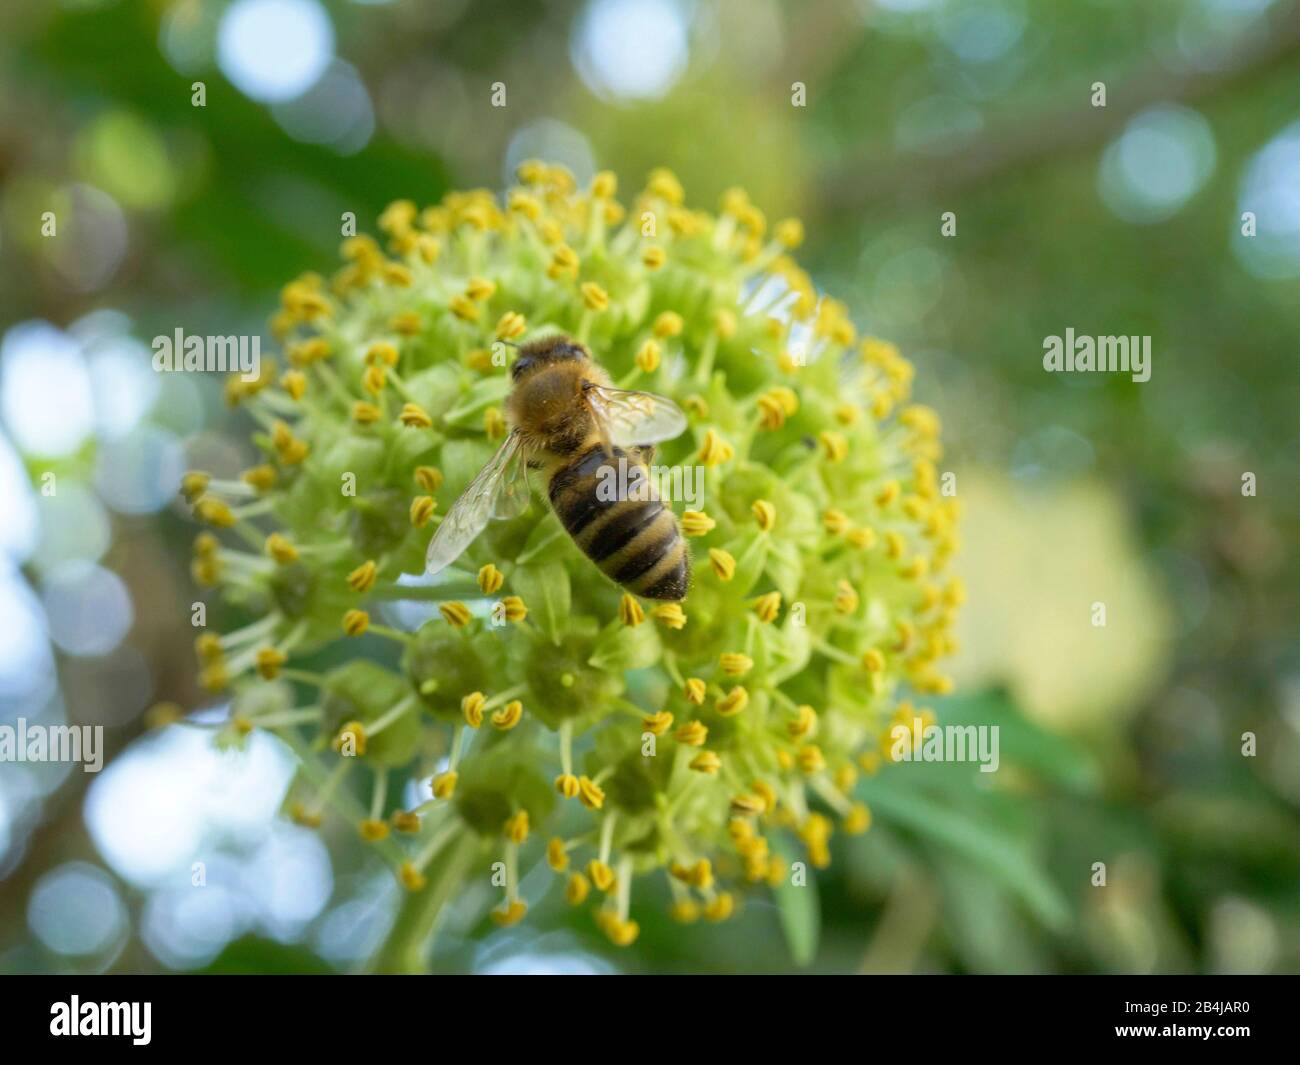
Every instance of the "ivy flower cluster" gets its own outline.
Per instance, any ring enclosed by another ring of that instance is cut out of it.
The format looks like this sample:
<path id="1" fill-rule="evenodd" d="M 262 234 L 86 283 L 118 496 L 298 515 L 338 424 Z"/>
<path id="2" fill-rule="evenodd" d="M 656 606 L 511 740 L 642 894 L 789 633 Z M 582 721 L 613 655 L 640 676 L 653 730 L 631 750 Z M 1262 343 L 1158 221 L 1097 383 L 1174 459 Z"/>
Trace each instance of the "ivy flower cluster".
<path id="1" fill-rule="evenodd" d="M 288 811 L 302 825 L 345 816 L 411 892 L 430 892 L 449 875 L 490 875 L 502 894 L 490 916 L 504 926 L 525 915 L 520 876 L 529 863 L 547 862 L 567 903 L 591 908 L 596 925 L 617 945 L 637 939 L 633 889 L 644 882 L 681 922 L 728 919 L 749 892 L 782 882 L 794 861 L 828 864 L 832 835 L 867 832 L 872 813 L 853 797 L 855 781 L 888 763 L 892 723 L 934 716 L 921 702 L 952 687 L 938 663 L 955 648 L 950 628 L 964 592 L 947 570 L 958 545 L 955 502 L 941 491 L 938 415 L 909 401 L 914 368 L 890 342 L 858 336 L 843 304 L 818 292 L 791 254 L 804 237 L 797 219 L 770 223 L 741 189 L 727 191 L 716 214 L 688 207 L 678 178 L 662 169 L 624 206 L 613 173 L 601 173 L 583 190 L 565 168 L 529 161 L 503 200 L 484 190 L 450 193 L 435 207 L 395 201 L 378 218 L 380 237 L 348 236 L 333 276 L 303 275 L 286 286 L 271 328 L 284 350 L 253 382 L 230 377 L 226 397 L 253 418 L 259 463 L 235 476 L 190 472 L 181 487 L 204 530 L 194 543 L 193 577 L 255 620 L 239 630 L 197 639 L 203 685 L 232 693 L 228 741 L 265 728 L 291 743 L 303 760 Z M 671 396 L 688 415 L 688 430 L 659 447 L 656 463 L 702 468 L 705 504 L 677 515 L 691 551 L 691 588 L 682 603 L 642 602 L 605 578 L 565 534 L 536 484 L 524 515 L 494 522 L 447 572 L 422 580 L 425 549 L 443 514 L 504 439 L 511 345 L 560 331 L 584 343 L 620 386 Z M 386 609 L 397 600 L 425 600 L 429 618 L 413 633 L 393 623 Z M 390 779 L 427 781 L 427 800 L 408 809 Z"/>

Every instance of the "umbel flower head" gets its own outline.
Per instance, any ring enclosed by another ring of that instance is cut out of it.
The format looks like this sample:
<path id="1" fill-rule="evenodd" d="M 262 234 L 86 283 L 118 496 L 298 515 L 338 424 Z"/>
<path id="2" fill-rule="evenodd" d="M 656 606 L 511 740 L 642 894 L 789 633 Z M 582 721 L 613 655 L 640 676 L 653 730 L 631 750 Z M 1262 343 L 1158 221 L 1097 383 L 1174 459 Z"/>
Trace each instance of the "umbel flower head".
<path id="1" fill-rule="evenodd" d="M 791 255 L 803 237 L 796 219 L 771 225 L 741 189 L 725 193 L 718 215 L 687 207 L 675 175 L 658 169 L 627 207 L 617 201 L 615 175 L 601 172 L 584 191 L 564 168 L 529 161 L 502 202 L 485 190 L 452 193 L 432 208 L 396 201 L 378 219 L 382 237 L 346 238 L 334 276 L 304 275 L 286 286 L 272 326 L 285 354 L 251 383 L 232 376 L 226 396 L 252 415 L 261 462 L 234 480 L 189 473 L 182 488 L 206 530 L 195 541 L 194 577 L 258 619 L 238 631 L 197 641 L 204 685 L 234 691 L 230 739 L 262 727 L 283 736 L 304 758 L 289 808 L 300 824 L 317 825 L 332 811 L 351 819 L 413 893 L 434 891 L 433 879 L 495 869 L 502 896 L 492 918 L 507 925 L 525 914 L 519 879 L 525 862 L 548 862 L 568 903 L 592 908 L 597 925 L 618 945 L 637 938 L 633 887 L 652 878 L 678 920 L 727 919 L 748 893 L 782 881 L 794 860 L 826 865 L 832 834 L 867 831 L 871 812 L 852 797 L 856 777 L 889 761 L 891 724 L 933 715 L 912 702 L 951 688 L 936 663 L 954 648 L 950 630 L 963 588 L 944 573 L 957 546 L 955 502 L 939 491 L 939 417 L 908 399 L 914 369 L 889 342 L 859 338 L 843 304 L 819 294 Z M 691 589 L 682 603 L 642 602 L 607 579 L 567 536 L 538 489 L 523 516 L 494 522 L 435 583 L 417 584 L 430 534 L 504 438 L 511 346 L 560 331 L 582 342 L 619 386 L 668 395 L 688 414 L 688 430 L 658 448 L 656 464 L 701 471 L 704 503 L 677 513 L 691 550 Z M 431 600 L 437 611 L 413 634 L 381 623 L 385 602 Z M 431 799 L 405 810 L 387 781 L 401 773 L 429 781 Z M 362 638 L 344 654 L 318 654 L 325 644 Z M 302 657 L 345 663 L 311 670 Z"/>

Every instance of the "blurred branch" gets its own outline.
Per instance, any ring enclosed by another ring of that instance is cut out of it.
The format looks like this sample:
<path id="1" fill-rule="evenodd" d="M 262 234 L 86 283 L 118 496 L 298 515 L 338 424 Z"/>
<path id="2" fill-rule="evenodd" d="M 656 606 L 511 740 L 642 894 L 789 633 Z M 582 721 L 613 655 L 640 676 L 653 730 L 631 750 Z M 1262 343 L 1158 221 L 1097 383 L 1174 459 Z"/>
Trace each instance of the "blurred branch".
<path id="1" fill-rule="evenodd" d="M 820 194 L 829 211 L 858 208 L 868 205 L 916 199 L 976 183 L 1054 157 L 1086 150 L 1110 139 L 1134 115 L 1153 104 L 1170 101 L 1192 102 L 1254 79 L 1291 60 L 1300 49 L 1300 1 L 1261 19 L 1257 27 L 1223 49 L 1207 70 L 1143 71 L 1119 86 L 1107 86 L 1107 107 L 1092 107 L 1089 102 L 1089 86 L 1080 84 L 1078 94 L 1086 103 L 1056 106 L 1025 122 L 1010 123 L 966 147 L 936 157 L 914 153 L 901 154 L 881 164 L 873 151 L 861 151 L 823 180 Z"/>

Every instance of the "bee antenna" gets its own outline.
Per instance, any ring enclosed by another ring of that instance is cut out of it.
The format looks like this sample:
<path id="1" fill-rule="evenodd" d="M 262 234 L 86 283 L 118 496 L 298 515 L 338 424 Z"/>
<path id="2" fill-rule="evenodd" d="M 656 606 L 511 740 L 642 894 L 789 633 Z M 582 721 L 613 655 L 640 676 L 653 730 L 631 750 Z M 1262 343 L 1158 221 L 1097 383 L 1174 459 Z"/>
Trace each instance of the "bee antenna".
<path id="1" fill-rule="evenodd" d="M 513 348 L 517 350 L 520 346 L 513 341 L 504 339 L 497 341 Z"/>

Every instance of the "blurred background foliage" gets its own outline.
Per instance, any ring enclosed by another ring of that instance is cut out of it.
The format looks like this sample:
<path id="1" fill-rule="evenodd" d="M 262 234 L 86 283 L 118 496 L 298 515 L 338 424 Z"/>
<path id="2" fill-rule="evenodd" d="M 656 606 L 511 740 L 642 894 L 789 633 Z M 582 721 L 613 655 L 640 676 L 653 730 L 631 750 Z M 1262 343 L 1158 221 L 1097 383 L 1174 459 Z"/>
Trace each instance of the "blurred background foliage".
<path id="1" fill-rule="evenodd" d="M 248 426 L 221 406 L 218 381 L 152 374 L 147 340 L 157 334 L 260 332 L 286 279 L 333 263 L 345 210 L 367 227 L 391 198 L 435 202 L 449 187 L 503 187 L 518 160 L 539 155 L 568 164 L 580 181 L 611 167 L 631 191 L 653 165 L 674 167 L 696 204 L 743 184 L 771 217 L 799 213 L 810 236 L 801 256 L 821 288 L 847 301 L 861 330 L 894 340 L 918 363 L 918 396 L 939 409 L 966 519 L 962 569 L 970 589 L 956 695 L 935 703 L 941 721 L 1001 725 L 1003 766 L 898 765 L 863 783 L 876 825 L 864 838 L 837 841 L 834 865 L 785 907 L 754 900 L 738 923 L 677 931 L 647 904 L 635 949 L 616 953 L 558 902 L 543 868 L 524 881 L 534 909 L 524 926 L 489 932 L 487 887 L 460 900 L 438 941 L 438 968 L 479 971 L 774 971 L 804 963 L 825 971 L 1297 971 L 1300 967 L 1300 618 L 1296 556 L 1300 306 L 1300 5 L 1279 0 L 823 0 L 393 0 L 9 0 L 0 19 L 0 718 L 105 724 L 111 764 L 96 777 L 62 765 L 0 765 L 0 971 L 328 971 L 360 967 L 391 921 L 397 888 L 346 825 L 311 833 L 277 818 L 293 755 L 265 736 L 241 753 L 216 751 L 198 728 L 147 729 L 147 707 L 166 698 L 210 719 L 225 712 L 194 687 L 188 549 L 193 530 L 173 494 L 184 467 L 241 465 Z M 1043 373 L 1042 339 L 1070 327 L 1082 334 L 1151 334 L 1153 378 Z M 506 84 L 507 107 L 489 106 L 493 82 Z M 192 862 L 205 862 L 207 888 L 192 888 Z M 1107 603 L 1107 627 L 1092 627 L 1092 603 Z M 42 237 L 43 212 L 57 215 L 58 237 Z"/>

